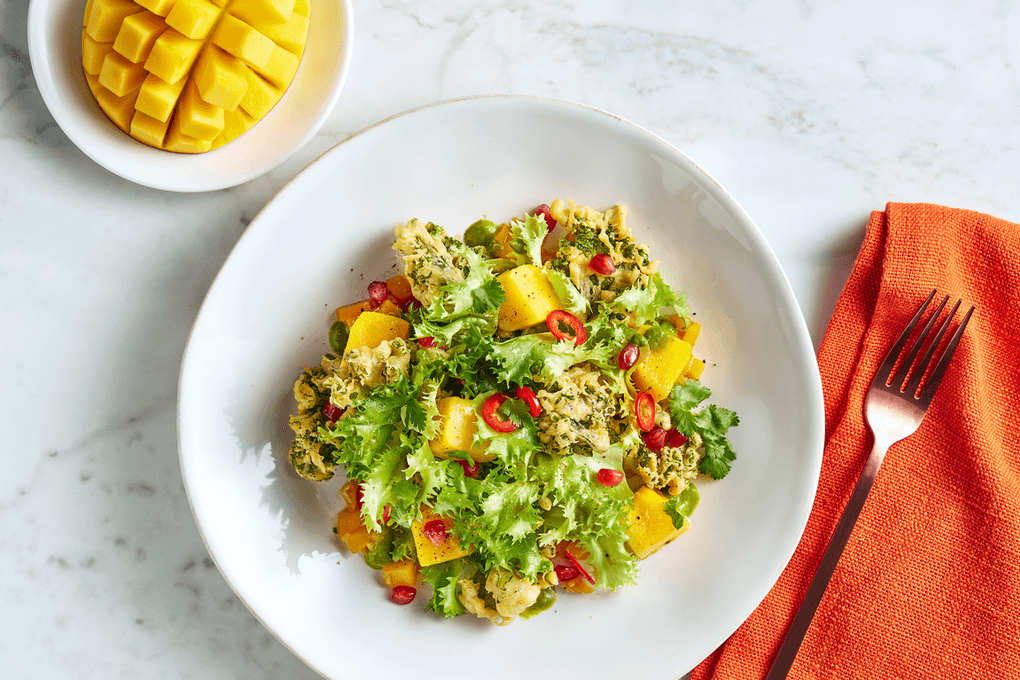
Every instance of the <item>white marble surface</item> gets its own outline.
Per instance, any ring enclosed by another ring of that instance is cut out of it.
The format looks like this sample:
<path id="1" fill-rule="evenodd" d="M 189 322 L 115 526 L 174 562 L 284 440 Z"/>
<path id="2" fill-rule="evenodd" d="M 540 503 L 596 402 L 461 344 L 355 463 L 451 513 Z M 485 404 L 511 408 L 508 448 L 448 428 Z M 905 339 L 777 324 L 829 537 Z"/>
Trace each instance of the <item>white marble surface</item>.
<path id="1" fill-rule="evenodd" d="M 0 430 L 6 434 L 0 490 L 0 672 L 3 678 L 317 678 L 245 609 L 210 562 L 191 515 L 179 473 L 175 430 L 177 375 L 188 331 L 216 272 L 251 219 L 282 185 L 312 159 L 349 135 L 387 116 L 434 101 L 493 92 L 565 98 L 614 112 L 651 130 L 688 153 L 732 192 L 770 240 L 793 285 L 817 344 L 871 212 L 889 201 L 930 201 L 1020 220 L 1020 2 L 848 2 L 780 1 L 546 3 L 535 0 L 396 0 L 355 3 L 355 58 L 339 105 L 319 135 L 300 154 L 269 175 L 230 190 L 194 195 L 166 193 L 133 185 L 98 167 L 69 142 L 50 116 L 35 85 L 26 41 L 27 1 L 0 0 Z"/>

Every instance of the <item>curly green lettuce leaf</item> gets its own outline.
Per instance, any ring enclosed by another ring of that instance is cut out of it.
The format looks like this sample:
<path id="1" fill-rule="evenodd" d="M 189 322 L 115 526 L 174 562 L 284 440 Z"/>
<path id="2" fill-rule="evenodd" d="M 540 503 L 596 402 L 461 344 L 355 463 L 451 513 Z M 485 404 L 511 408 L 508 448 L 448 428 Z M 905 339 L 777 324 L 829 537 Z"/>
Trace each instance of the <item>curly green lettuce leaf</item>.
<path id="1" fill-rule="evenodd" d="M 542 266 L 542 259 L 541 246 L 548 232 L 548 227 L 543 218 L 539 218 L 533 215 L 526 215 L 524 220 L 512 220 L 510 224 L 510 238 L 509 245 L 514 252 L 517 265 L 530 264 L 540 267 Z"/>
<path id="2" fill-rule="evenodd" d="M 554 291 L 559 299 L 564 305 L 565 310 L 581 318 L 587 316 L 588 301 L 580 292 L 569 277 L 562 272 L 552 269 L 545 269 L 544 271 Z"/>
<path id="3" fill-rule="evenodd" d="M 432 586 L 432 596 L 427 606 L 428 610 L 441 615 L 448 619 L 465 613 L 465 608 L 457 596 L 457 585 L 458 579 L 464 568 L 464 559 L 456 559 L 451 561 L 425 567 L 421 571 L 421 575 L 424 581 Z"/>
<path id="4" fill-rule="evenodd" d="M 689 317 L 691 313 L 686 301 L 686 292 L 676 293 L 663 281 L 659 273 L 655 273 L 646 288 L 631 287 L 619 294 L 615 300 L 615 304 L 621 306 L 626 310 L 635 313 L 636 321 L 639 325 L 646 323 L 659 317 L 664 309 L 671 309 L 681 317 Z"/>

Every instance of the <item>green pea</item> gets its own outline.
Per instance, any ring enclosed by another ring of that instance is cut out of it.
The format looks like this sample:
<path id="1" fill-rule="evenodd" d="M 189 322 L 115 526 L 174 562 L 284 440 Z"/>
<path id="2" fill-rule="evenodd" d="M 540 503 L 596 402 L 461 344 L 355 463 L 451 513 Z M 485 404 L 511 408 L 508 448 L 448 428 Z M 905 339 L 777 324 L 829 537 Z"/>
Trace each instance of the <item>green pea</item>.
<path id="1" fill-rule="evenodd" d="M 463 240 L 465 244 L 470 247 L 481 246 L 488 246 L 493 240 L 497 229 L 497 225 L 491 221 L 486 219 L 480 219 L 468 227 L 465 232 Z"/>
<path id="2" fill-rule="evenodd" d="M 521 617 L 526 619 L 538 614 L 549 609 L 555 603 L 556 597 L 555 588 L 547 587 L 540 591 L 535 603 L 521 613 Z"/>
<path id="3" fill-rule="evenodd" d="M 349 336 L 349 331 L 346 325 L 340 321 L 332 323 L 329 333 L 329 344 L 334 353 L 339 356 L 343 355 Z"/>

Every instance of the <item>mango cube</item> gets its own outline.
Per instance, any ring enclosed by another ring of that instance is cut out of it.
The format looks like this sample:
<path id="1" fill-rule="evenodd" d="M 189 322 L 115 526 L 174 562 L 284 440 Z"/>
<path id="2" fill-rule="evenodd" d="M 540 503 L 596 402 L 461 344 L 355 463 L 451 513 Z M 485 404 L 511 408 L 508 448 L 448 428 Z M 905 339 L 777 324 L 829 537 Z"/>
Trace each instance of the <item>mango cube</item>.
<path id="1" fill-rule="evenodd" d="M 670 517 L 663 508 L 667 498 L 658 490 L 643 486 L 634 494 L 634 506 L 630 512 L 628 533 L 629 537 L 628 544 L 632 552 L 640 559 L 646 558 L 687 530 L 691 525 L 685 516 L 681 529 L 676 529 Z"/>
<path id="2" fill-rule="evenodd" d="M 416 585 L 419 571 L 418 564 L 412 559 L 389 563 L 381 569 L 384 582 L 387 588 L 391 588 L 401 585 L 412 587 Z"/>
<path id="3" fill-rule="evenodd" d="M 133 63 L 141 63 L 147 58 L 154 43 L 166 28 L 165 22 L 158 16 L 148 12 L 139 12 L 124 19 L 113 45 L 114 50 Z"/>
<path id="4" fill-rule="evenodd" d="M 545 321 L 549 313 L 564 308 L 542 268 L 532 265 L 522 265 L 501 274 L 497 278 L 504 291 L 506 299 L 499 312 L 498 325 L 500 330 L 509 331 L 521 330 Z"/>
<path id="5" fill-rule="evenodd" d="M 695 380 L 700 380 L 700 379 L 705 367 L 705 362 L 697 358 L 693 358 L 690 366 L 685 374 L 685 376 Z"/>
<path id="6" fill-rule="evenodd" d="M 397 317 L 372 311 L 365 311 L 360 314 L 351 326 L 345 351 L 360 347 L 376 348 L 385 340 L 405 339 L 409 338 L 409 325 L 407 321 Z"/>
<path id="7" fill-rule="evenodd" d="M 101 109 L 120 128 L 143 143 L 169 151 L 198 153 L 222 146 L 242 136 L 278 103 L 296 75 L 307 39 L 309 0 L 87 0 L 83 16 L 82 65 L 89 87 Z M 196 87 L 199 99 L 184 95 L 187 82 Z M 137 108 L 129 112 L 128 103 Z"/>
<path id="8" fill-rule="evenodd" d="M 469 400 L 452 396 L 443 398 L 437 401 L 437 407 L 442 419 L 436 438 L 428 442 L 434 455 L 445 459 L 450 451 L 466 451 L 475 461 L 483 462 L 492 461 L 496 457 L 474 443 L 474 437 L 477 433 L 477 414 L 474 404 Z"/>
<path id="9" fill-rule="evenodd" d="M 453 522 L 448 518 L 432 514 L 426 507 L 421 518 L 411 523 L 412 536 L 415 544 L 418 562 L 423 567 L 444 562 L 468 555 L 472 551 L 463 549 L 451 530 Z M 446 537 L 437 545 L 423 533 L 423 527 L 429 522 L 434 520 L 442 521 L 447 531 Z"/>
<path id="10" fill-rule="evenodd" d="M 335 316 L 337 320 L 343 322 L 349 329 L 361 313 L 370 310 L 372 305 L 369 300 L 364 300 L 357 303 L 346 305 L 335 310 Z"/>
<path id="11" fill-rule="evenodd" d="M 691 344 L 673 336 L 665 346 L 650 351 L 648 355 L 635 366 L 632 376 L 633 385 L 640 391 L 650 392 L 657 403 L 668 396 L 674 385 L 688 369 L 693 358 Z"/>

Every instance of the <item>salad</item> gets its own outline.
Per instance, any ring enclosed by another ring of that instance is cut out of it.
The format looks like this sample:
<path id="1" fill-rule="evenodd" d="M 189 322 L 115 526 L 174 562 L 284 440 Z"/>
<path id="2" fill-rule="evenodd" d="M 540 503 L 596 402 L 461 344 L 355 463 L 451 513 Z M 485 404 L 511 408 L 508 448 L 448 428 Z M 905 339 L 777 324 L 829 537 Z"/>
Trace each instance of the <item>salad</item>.
<path id="1" fill-rule="evenodd" d="M 700 380 L 706 364 L 693 354 L 701 328 L 682 293 L 666 285 L 645 245 L 634 240 L 623 205 L 601 211 L 560 199 L 501 225 L 482 218 L 457 239 L 437 225 L 413 219 L 396 229 L 394 247 L 403 263 L 403 274 L 369 285 L 366 299 L 337 309 L 329 337 L 331 349 L 319 365 L 305 369 L 293 387 L 298 409 L 289 422 L 296 435 L 289 454 L 295 470 L 306 479 L 324 482 L 340 472 L 346 477 L 335 531 L 349 550 L 380 571 L 392 602 L 409 604 L 424 583 L 431 587 L 427 609 L 448 618 L 469 613 L 502 625 L 543 612 L 553 604 L 558 590 L 582 593 L 634 584 L 638 562 L 685 532 L 698 502 L 697 477 L 724 478 L 736 456 L 726 432 L 739 421 L 735 412 L 705 401 L 712 393 Z"/>

